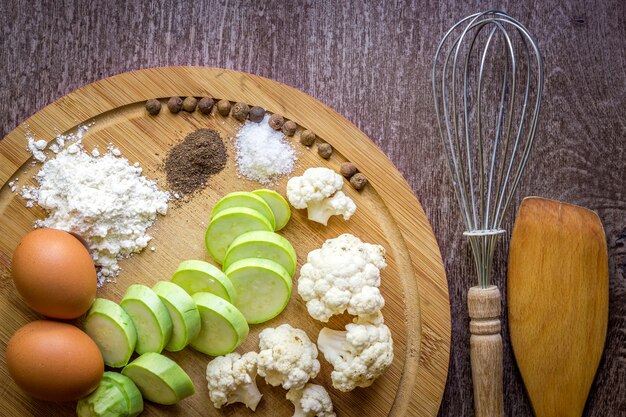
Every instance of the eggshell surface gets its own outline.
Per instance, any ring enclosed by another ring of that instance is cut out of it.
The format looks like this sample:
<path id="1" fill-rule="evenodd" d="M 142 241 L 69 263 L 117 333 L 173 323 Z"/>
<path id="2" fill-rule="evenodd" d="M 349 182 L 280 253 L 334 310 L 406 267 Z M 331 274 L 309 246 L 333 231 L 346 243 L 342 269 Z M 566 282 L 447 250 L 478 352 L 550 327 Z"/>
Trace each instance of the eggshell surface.
<path id="1" fill-rule="evenodd" d="M 95 299 L 97 281 L 96 270 L 89 252 L 77 238 L 64 231 L 44 228 L 34 230 L 23 237 L 14 252 L 11 267 L 14 283 L 24 302 L 35 311 L 48 317 L 62 319 L 72 319 L 78 317 L 87 311 Z"/>
<path id="2" fill-rule="evenodd" d="M 38 399 L 52 401 L 73 401 L 85 396 L 98 386 L 104 371 L 103 359 L 97 346 L 90 337 L 76 327 L 69 324 L 44 320 L 38 320 L 25 325 L 16 332 L 9 341 L 6 353 L 7 368 L 15 383 L 27 394 Z"/>

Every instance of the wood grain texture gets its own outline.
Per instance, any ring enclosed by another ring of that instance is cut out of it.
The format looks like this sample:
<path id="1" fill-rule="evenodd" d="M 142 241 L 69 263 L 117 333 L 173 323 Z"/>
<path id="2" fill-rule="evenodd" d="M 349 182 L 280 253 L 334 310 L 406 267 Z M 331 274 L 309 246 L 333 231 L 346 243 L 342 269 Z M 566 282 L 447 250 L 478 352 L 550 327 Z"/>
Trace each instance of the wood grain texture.
<path id="1" fill-rule="evenodd" d="M 474 409 L 476 417 L 502 417 L 504 412 L 503 387 L 503 347 L 501 333 L 501 305 L 502 301 L 499 289 L 494 285 L 484 288 L 477 286 L 470 288 L 468 292 L 468 310 L 470 318 L 470 353 L 474 402 Z"/>
<path id="2" fill-rule="evenodd" d="M 0 136 L 4 136 L 28 116 L 72 90 L 106 76 L 138 68 L 171 65 L 199 65 L 230 68 L 265 76 L 298 88 L 337 110 L 374 140 L 401 171 L 420 200 L 437 236 L 447 271 L 453 320 L 450 371 L 440 412 L 442 416 L 473 416 L 466 291 L 476 283 L 473 263 L 445 164 L 434 112 L 430 76 L 434 52 L 443 32 L 459 19 L 486 7 L 484 1 L 332 1 L 252 2 L 221 0 L 168 2 L 164 1 L 135 2 L 45 1 L 6 0 L 0 3 Z M 621 0 L 504 1 L 492 2 L 523 22 L 536 35 L 546 63 L 546 83 L 535 148 L 517 194 L 515 208 L 525 195 L 538 195 L 581 205 L 598 212 L 606 231 L 609 254 L 609 319 L 606 348 L 586 406 L 585 416 L 622 416 L 626 408 L 626 256 L 626 104 L 626 4 Z M 503 315 L 505 414 L 509 416 L 531 416 L 531 410 L 510 348 L 507 321 Z M 506 296 L 506 238 L 497 249 L 494 281 Z M 512 213 L 504 226 L 510 231 L 514 221 Z"/>
<path id="3" fill-rule="evenodd" d="M 508 263 L 508 313 L 512 347 L 536 417 L 560 416 L 565 417 L 581 417 L 604 347 L 608 317 L 608 260 L 606 239 L 602 225 L 596 213 L 582 207 L 542 198 L 529 197 L 523 200 L 519 208 L 512 235 Z"/>
<path id="4" fill-rule="evenodd" d="M 381 275 L 381 292 L 386 299 L 385 320 L 394 337 L 394 362 L 384 377 L 377 380 L 372 389 L 354 391 L 344 395 L 330 390 L 335 408 L 342 415 L 403 416 L 408 414 L 427 417 L 436 415 L 445 385 L 449 355 L 450 321 L 446 279 L 437 243 L 423 211 L 406 182 L 381 151 L 361 132 L 335 112 L 301 92 L 271 80 L 235 71 L 195 67 L 169 67 L 129 72 L 98 81 L 69 94 L 35 114 L 4 138 L 0 146 L 0 229 L 4 233 L 0 245 L 0 269 L 10 270 L 9 260 L 21 237 L 31 229 L 34 220 L 43 214 L 41 209 L 28 209 L 17 195 L 4 185 L 10 180 L 21 178 L 20 186 L 33 185 L 31 178 L 39 169 L 26 150 L 26 130 L 35 137 L 52 140 L 57 132 L 72 132 L 80 125 L 90 126 L 82 140 L 88 150 L 97 145 L 102 150 L 112 141 L 130 161 L 137 161 L 159 184 L 164 184 L 163 158 L 170 146 L 205 124 L 218 131 L 224 139 L 234 137 L 242 124 L 231 117 L 221 117 L 215 107 L 208 118 L 198 112 L 173 114 L 165 109 L 165 101 L 171 96 L 208 96 L 257 105 L 294 121 L 331 144 L 335 150 L 329 160 L 322 160 L 314 149 L 297 144 L 298 136 L 292 138 L 299 157 L 293 175 L 300 175 L 308 167 L 326 166 L 336 171 L 348 157 L 369 180 L 368 188 L 360 192 L 349 186 L 344 190 L 360 208 L 348 223 L 334 218 L 327 227 L 306 221 L 302 212 L 294 212 L 290 224 L 280 231 L 295 245 L 299 267 L 306 262 L 306 255 L 326 240 L 344 233 L 352 233 L 367 242 L 376 242 L 386 248 L 388 267 Z M 122 262 L 123 272 L 114 284 L 106 285 L 98 291 L 98 296 L 119 302 L 130 283 L 140 283 L 151 286 L 170 277 L 182 259 L 210 260 L 203 245 L 207 211 L 227 192 L 259 188 L 261 184 L 239 177 L 232 159 L 224 170 L 210 179 L 210 186 L 183 204 L 174 204 L 170 212 L 154 226 L 152 247 L 160 247 L 158 252 L 145 251 Z M 0 377 L 9 380 L 0 407 L 10 415 L 65 415 L 74 404 L 53 405 L 33 401 L 19 391 L 6 372 L 4 355 L 0 352 Z M 7 274 L 0 279 L 0 317 L 7 319 L 0 324 L 0 347 L 4 347 L 17 328 L 32 320 L 33 312 L 20 300 Z M 260 330 L 287 322 L 306 331 L 314 341 L 323 324 L 310 319 L 303 301 L 294 290 L 291 302 L 282 314 L 268 323 L 251 327 L 251 335 L 240 348 L 240 353 L 257 349 Z M 211 406 L 205 389 L 198 389 L 197 394 L 174 409 L 147 407 L 145 415 L 221 415 Z M 198 388 L 205 385 L 206 356 L 188 349 L 171 355 L 191 376 Z M 264 388 L 265 401 L 257 410 L 257 415 L 288 415 L 291 409 L 282 391 Z M 164 107 L 158 116 L 152 118 L 144 108 L 145 100 L 155 97 L 162 99 Z M 329 321 L 331 328 L 340 329 L 351 319 L 346 315 Z M 326 365 L 318 381 L 330 387 L 329 369 Z M 284 195 L 287 178 L 282 178 L 271 185 Z M 225 140 L 229 155 L 235 155 L 233 141 Z M 224 412 L 243 412 L 241 406 Z M 420 352 L 429 355 L 421 363 Z"/>

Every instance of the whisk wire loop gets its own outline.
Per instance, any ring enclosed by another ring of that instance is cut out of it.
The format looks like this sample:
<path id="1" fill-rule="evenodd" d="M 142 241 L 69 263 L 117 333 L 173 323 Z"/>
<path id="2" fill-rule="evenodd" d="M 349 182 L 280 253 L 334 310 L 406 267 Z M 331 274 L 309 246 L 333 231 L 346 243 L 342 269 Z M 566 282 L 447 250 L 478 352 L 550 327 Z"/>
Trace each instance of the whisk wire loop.
<path id="1" fill-rule="evenodd" d="M 540 108 L 543 85 L 543 62 L 537 45 L 529 31 L 519 22 L 500 10 L 491 10 L 467 16 L 447 31 L 437 49 L 433 67 L 433 90 L 439 129 L 457 200 L 460 206 L 476 266 L 480 287 L 489 286 L 492 273 L 492 260 L 498 236 L 503 232 L 501 226 L 529 157 L 534 140 Z M 495 113 L 490 113 L 490 106 L 495 107 Z M 498 62 L 497 57 L 505 58 Z"/>

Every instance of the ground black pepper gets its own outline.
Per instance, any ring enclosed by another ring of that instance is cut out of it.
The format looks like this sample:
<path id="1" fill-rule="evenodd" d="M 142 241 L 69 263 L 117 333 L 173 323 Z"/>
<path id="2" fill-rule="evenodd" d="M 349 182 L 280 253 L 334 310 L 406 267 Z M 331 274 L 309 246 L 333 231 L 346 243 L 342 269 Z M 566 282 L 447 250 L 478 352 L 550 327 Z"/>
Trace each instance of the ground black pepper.
<path id="1" fill-rule="evenodd" d="M 187 135 L 182 142 L 173 146 L 167 153 L 164 164 L 168 185 L 171 190 L 182 195 L 189 194 L 205 187 L 210 176 L 220 172 L 226 165 L 228 155 L 224 144 L 218 132 L 212 129 L 200 129 Z"/>

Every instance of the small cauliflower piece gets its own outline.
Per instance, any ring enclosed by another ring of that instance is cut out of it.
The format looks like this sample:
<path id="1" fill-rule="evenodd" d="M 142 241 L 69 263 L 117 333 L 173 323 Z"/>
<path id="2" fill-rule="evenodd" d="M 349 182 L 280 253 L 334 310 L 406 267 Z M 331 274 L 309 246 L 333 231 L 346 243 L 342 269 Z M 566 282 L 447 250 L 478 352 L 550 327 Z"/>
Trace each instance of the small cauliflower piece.
<path id="1" fill-rule="evenodd" d="M 214 359 L 207 365 L 206 374 L 210 398 L 215 408 L 220 408 L 224 405 L 227 405 L 239 402 L 244 404 L 254 412 L 262 396 L 259 391 L 255 380 L 257 372 L 257 352 L 249 352 L 243 355 L 236 353 L 230 353 L 224 356 L 219 356 Z"/>
<path id="2" fill-rule="evenodd" d="M 352 199 L 345 195 L 342 191 L 338 191 L 331 197 L 318 202 L 311 202 L 308 206 L 308 219 L 326 225 L 330 217 L 334 215 L 342 215 L 344 220 L 348 220 L 356 212 L 356 206 Z"/>
<path id="3" fill-rule="evenodd" d="M 306 303 L 309 314 L 314 318 L 323 322 L 327 322 L 331 316 L 341 314 L 347 310 L 349 314 L 356 315 L 375 314 L 384 307 L 384 299 L 379 291 L 380 281 L 380 270 L 386 267 L 385 256 L 385 251 L 382 246 L 363 242 L 358 238 L 350 234 L 343 234 L 336 238 L 327 240 L 320 248 L 312 251 L 308 254 L 307 263 L 302 266 L 298 283 L 298 293 Z"/>
<path id="4" fill-rule="evenodd" d="M 332 401 L 328 393 L 324 387 L 316 384 L 309 383 L 301 390 L 293 388 L 288 391 L 286 398 L 294 404 L 295 410 L 293 417 L 337 417 L 333 410 L 333 406 Z"/>
<path id="5" fill-rule="evenodd" d="M 393 361 L 393 342 L 390 330 L 383 322 L 382 313 L 354 318 L 354 323 L 347 324 L 345 332 L 323 328 L 320 332 L 317 343 L 326 360 L 331 363 L 334 369 L 331 375 L 333 387 L 345 393 L 359 387 L 369 387 L 377 377 L 383 374 Z"/>
<path id="6" fill-rule="evenodd" d="M 317 347 L 308 337 L 304 331 L 293 327 L 288 324 L 283 324 L 275 328 L 267 328 L 262 331 L 259 336 L 258 373 L 265 378 L 268 384 L 275 386 L 281 385 L 286 389 L 294 388 L 299 389 L 303 388 L 310 378 L 316 377 L 320 369 L 320 364 L 317 359 L 318 353 Z"/>
<path id="7" fill-rule="evenodd" d="M 298 209 L 307 209 L 308 218 L 313 221 L 326 225 L 330 217 L 334 215 L 342 215 L 344 220 L 348 220 L 356 210 L 356 206 L 352 200 L 341 191 L 343 184 L 343 177 L 331 169 L 320 167 L 308 168 L 301 177 L 293 177 L 288 181 L 286 191 L 287 197 L 291 205 Z"/>

